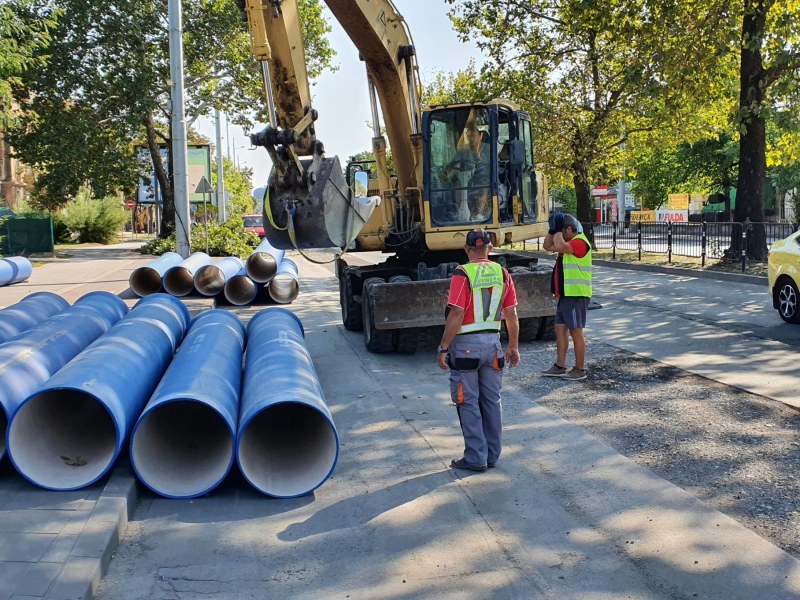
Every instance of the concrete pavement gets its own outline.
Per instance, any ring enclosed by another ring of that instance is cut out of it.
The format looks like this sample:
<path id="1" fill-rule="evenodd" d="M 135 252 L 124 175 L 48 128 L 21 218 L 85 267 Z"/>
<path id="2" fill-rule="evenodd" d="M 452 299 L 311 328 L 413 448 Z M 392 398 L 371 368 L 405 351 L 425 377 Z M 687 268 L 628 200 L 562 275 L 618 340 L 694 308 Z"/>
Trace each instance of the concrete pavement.
<path id="1" fill-rule="evenodd" d="M 305 302 L 290 307 L 300 314 L 316 350 L 312 353 L 344 440 L 348 442 L 335 477 L 316 498 L 270 503 L 255 497 L 245 524 L 271 529 L 276 538 L 242 537 L 244 555 L 258 561 L 259 552 L 277 561 L 281 545 L 310 547 L 305 577 L 292 576 L 294 597 L 329 597 L 342 594 L 337 571 L 360 574 L 350 588 L 353 597 L 662 598 L 800 598 L 800 563 L 778 548 L 566 422 L 532 403 L 526 390 L 509 388 L 507 408 L 523 424 L 506 430 L 507 455 L 502 468 L 477 476 L 456 477 L 445 468 L 453 448 L 452 410 L 442 402 L 421 412 L 416 404 L 389 399 L 388 393 L 410 385 L 421 395 L 442 395 L 442 377 L 428 380 L 429 356 L 387 358 L 371 356 L 338 325 L 337 293 L 325 268 L 300 261 Z M 123 461 L 105 483 L 77 492 L 53 493 L 28 485 L 5 461 L 0 470 L 0 600 L 91 598 L 136 502 L 136 484 Z M 96 288 L 124 295 L 130 270 L 149 261 L 124 246 L 95 251 L 94 260 L 79 259 L 36 268 L 26 292 L 0 288 L 0 306 L 10 305 L 33 291 L 56 291 L 71 301 Z M 191 555 L 221 540 L 213 522 L 230 513 L 230 498 L 218 494 L 195 504 L 197 548 L 180 547 Z M 605 333 L 609 321 L 598 338 L 614 345 L 630 339 L 622 322 L 613 336 Z M 204 574 L 187 569 L 172 574 L 181 580 L 216 578 L 213 567 Z M 242 563 L 240 575 L 245 583 L 254 577 Z M 371 543 L 364 547 L 357 541 L 366 529 Z M 317 561 L 335 556 L 334 569 Z M 591 321 L 600 324 L 602 311 L 593 311 Z M 277 548 L 265 547 L 263 539 L 275 539 Z M 652 346 L 665 334 L 654 330 Z M 408 372 L 418 373 L 418 381 L 409 382 Z M 367 390 L 369 399 L 352 402 Z M 410 442 L 413 456 L 402 456 Z M 119 589 L 102 597 L 119 598 Z M 716 347 L 715 355 L 725 355 L 725 347 Z M 379 457 L 397 457 L 385 465 Z M 396 561 L 382 561 L 387 551 Z M 450 425 L 442 435 L 441 420 Z M 343 382 L 342 372 L 354 374 Z M 236 502 L 243 507 L 247 493 Z"/>

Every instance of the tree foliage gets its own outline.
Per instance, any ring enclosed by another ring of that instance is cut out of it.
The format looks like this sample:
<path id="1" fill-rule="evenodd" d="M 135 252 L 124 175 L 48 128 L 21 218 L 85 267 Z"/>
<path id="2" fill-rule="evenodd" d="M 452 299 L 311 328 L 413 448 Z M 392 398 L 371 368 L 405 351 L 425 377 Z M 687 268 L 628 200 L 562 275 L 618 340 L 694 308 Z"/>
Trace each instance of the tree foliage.
<path id="1" fill-rule="evenodd" d="M 37 182 L 37 198 L 42 206 L 56 207 L 68 201 L 85 182 L 100 193 L 113 189 L 129 190 L 135 184 L 138 167 L 133 144 L 147 141 L 161 189 L 166 192 L 165 217 L 174 215 L 171 179 L 157 158 L 159 143 L 171 146 L 169 49 L 166 2 L 155 0 L 111 0 L 99 4 L 78 0 L 54 0 L 48 5 L 62 11 L 48 48 L 38 52 L 39 64 L 25 73 L 16 97 L 22 109 L 22 122 L 10 135 L 20 159 L 42 173 Z M 250 54 L 250 39 L 235 0 L 183 0 L 185 95 L 185 109 L 187 124 L 217 108 L 229 114 L 234 122 L 247 125 L 265 115 L 260 68 Z M 330 63 L 333 53 L 324 36 L 329 29 L 321 14 L 320 0 L 301 0 L 310 70 L 313 75 Z M 42 7 L 30 20 L 51 14 Z"/>

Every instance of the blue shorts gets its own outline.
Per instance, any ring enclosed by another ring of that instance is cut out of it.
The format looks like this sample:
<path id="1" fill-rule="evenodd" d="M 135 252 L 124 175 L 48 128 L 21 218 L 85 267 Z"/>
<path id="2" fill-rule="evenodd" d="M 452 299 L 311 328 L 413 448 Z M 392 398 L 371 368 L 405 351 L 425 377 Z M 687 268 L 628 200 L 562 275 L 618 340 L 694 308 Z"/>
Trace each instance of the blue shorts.
<path id="1" fill-rule="evenodd" d="M 555 321 L 555 325 L 565 324 L 569 330 L 585 328 L 588 305 L 590 299 L 586 297 L 565 297 L 559 297 L 556 310 Z"/>

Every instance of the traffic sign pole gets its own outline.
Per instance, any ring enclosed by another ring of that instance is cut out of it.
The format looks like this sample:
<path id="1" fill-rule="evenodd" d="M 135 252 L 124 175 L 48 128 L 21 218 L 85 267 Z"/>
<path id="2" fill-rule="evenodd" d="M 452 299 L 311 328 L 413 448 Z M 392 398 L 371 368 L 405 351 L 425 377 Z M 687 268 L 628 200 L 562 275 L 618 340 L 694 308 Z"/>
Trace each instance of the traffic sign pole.
<path id="1" fill-rule="evenodd" d="M 209 182 L 205 176 L 202 176 L 196 188 L 195 193 L 203 193 L 204 215 L 204 227 L 205 231 L 206 253 L 207 255 L 209 252 L 208 225 L 207 202 L 207 194 L 210 194 L 213 190 Z"/>

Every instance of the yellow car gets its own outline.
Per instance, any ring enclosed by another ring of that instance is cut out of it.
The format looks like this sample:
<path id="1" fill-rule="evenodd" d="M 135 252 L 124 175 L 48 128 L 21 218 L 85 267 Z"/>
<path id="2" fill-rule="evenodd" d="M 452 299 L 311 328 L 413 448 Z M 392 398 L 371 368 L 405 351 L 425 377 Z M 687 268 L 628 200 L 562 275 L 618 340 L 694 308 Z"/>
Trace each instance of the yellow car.
<path id="1" fill-rule="evenodd" d="M 800 230 L 782 240 L 774 242 L 771 247 L 768 262 L 768 279 L 773 301 L 773 307 L 778 310 L 780 316 L 784 321 L 792 323 L 800 323 L 800 260 Z"/>

